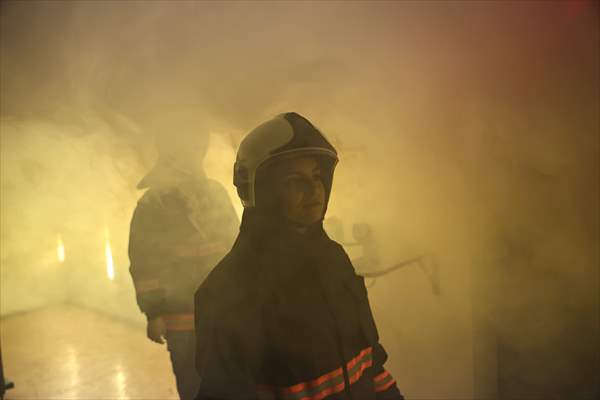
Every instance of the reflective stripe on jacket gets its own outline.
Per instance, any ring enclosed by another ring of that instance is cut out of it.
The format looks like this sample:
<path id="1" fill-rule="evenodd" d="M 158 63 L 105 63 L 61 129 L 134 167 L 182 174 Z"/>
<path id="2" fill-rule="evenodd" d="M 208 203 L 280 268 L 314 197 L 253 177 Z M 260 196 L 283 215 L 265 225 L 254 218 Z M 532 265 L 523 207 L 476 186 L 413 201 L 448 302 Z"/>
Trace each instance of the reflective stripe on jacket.
<path id="1" fill-rule="evenodd" d="M 355 274 L 350 261 L 342 247 L 328 238 L 320 225 L 305 235 L 271 226 L 245 210 L 240 234 L 232 250 L 211 273 L 196 294 L 197 365 L 202 381 L 198 399 L 230 399 L 333 400 L 350 398 L 364 400 L 399 399 L 403 398 L 390 374 L 382 367 L 388 357 L 380 343 L 371 312 L 363 279 Z"/>

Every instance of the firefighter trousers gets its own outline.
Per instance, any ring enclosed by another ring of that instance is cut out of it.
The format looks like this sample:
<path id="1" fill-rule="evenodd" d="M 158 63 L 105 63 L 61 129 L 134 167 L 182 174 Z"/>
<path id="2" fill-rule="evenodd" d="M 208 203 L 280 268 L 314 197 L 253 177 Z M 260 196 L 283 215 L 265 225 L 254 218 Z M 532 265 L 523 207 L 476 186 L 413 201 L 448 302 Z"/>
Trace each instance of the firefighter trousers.
<path id="1" fill-rule="evenodd" d="M 200 380 L 195 365 L 195 336 L 194 331 L 167 331 L 167 346 L 170 356 L 173 371 L 175 376 L 178 393 L 181 400 L 192 400 L 196 398 L 200 384 Z"/>

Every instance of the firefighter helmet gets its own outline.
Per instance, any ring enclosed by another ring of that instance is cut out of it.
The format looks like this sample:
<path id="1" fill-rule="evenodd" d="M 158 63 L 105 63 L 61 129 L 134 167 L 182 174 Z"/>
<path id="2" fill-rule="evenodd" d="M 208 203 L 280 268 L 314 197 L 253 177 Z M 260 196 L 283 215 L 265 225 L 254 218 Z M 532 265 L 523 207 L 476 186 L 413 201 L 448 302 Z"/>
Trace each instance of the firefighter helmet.
<path id="1" fill-rule="evenodd" d="M 331 190 L 333 172 L 338 159 L 336 150 L 320 131 L 309 121 L 296 113 L 291 112 L 281 114 L 260 125 L 247 134 L 240 144 L 234 168 L 234 184 L 244 207 L 249 208 L 256 207 L 256 179 L 258 170 L 267 166 L 282 157 L 300 155 L 311 155 L 318 156 L 327 161 L 327 170 L 322 172 L 325 189 L 328 197 Z"/>

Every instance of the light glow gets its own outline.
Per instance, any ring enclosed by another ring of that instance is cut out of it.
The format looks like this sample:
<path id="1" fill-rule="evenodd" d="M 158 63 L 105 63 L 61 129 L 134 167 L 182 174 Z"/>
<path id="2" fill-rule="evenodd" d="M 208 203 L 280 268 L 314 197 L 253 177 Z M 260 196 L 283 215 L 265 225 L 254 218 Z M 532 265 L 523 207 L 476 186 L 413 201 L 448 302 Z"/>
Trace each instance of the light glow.
<path id="1" fill-rule="evenodd" d="M 64 263 L 65 259 L 65 250 L 61 235 L 59 235 L 61 234 L 57 235 L 57 256 L 58 260 L 60 263 Z"/>
<path id="2" fill-rule="evenodd" d="M 112 281 L 115 277 L 115 273 L 113 260 L 111 247 L 110 244 L 108 230 L 106 230 L 105 250 L 106 266 L 106 270 L 108 279 Z"/>

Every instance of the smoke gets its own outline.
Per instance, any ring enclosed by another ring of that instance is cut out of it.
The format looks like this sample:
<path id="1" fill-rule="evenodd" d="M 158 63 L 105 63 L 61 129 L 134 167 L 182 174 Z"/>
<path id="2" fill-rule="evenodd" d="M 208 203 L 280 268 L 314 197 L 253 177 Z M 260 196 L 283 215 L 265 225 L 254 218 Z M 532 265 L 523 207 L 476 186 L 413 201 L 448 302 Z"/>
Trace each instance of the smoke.
<path id="1" fill-rule="evenodd" d="M 239 212 L 231 175 L 236 146 L 243 134 L 280 111 L 298 111 L 315 123 L 341 152 L 327 216 L 343 220 L 345 238 L 350 240 L 352 223 L 369 223 L 377 240 L 382 268 L 421 254 L 432 255 L 439 266 L 440 295 L 434 294 L 427 274 L 414 264 L 371 282 L 370 297 L 384 346 L 390 355 L 388 367 L 410 398 L 471 398 L 494 394 L 516 397 L 547 390 L 563 394 L 568 381 L 578 383 L 582 396 L 599 391 L 587 374 L 598 366 L 598 348 L 591 345 L 598 332 L 597 310 L 598 220 L 598 4 L 583 2 L 577 7 L 565 3 L 413 2 L 284 2 L 5 2 L 0 4 L 1 24 L 2 314 L 67 300 L 127 318 L 140 320 L 127 270 L 126 247 L 129 221 L 139 195 L 134 186 L 154 164 L 159 151 L 176 153 L 197 143 L 209 143 L 204 166 L 208 175 L 223 182 Z M 107 228 L 116 261 L 115 282 L 106 279 L 104 249 Z M 66 261 L 62 267 L 56 263 L 56 235 L 64 238 Z M 58 278 L 59 268 L 70 271 L 67 279 Z M 543 369 L 549 358 L 555 361 L 551 370 Z"/>

